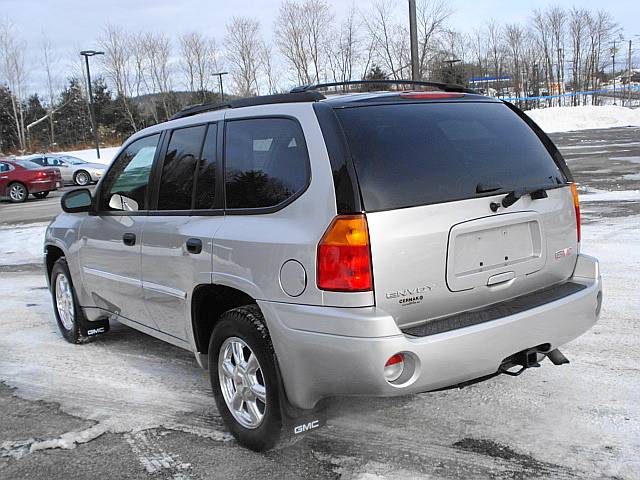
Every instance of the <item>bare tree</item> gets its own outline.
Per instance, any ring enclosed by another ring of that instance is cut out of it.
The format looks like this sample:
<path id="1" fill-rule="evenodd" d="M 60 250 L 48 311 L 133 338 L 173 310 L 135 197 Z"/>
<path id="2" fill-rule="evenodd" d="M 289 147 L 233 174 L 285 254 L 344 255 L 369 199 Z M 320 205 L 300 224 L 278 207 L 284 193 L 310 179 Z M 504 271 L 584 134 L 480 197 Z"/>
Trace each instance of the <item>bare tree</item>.
<path id="1" fill-rule="evenodd" d="M 332 33 L 332 41 L 327 43 L 327 61 L 334 81 L 347 81 L 352 79 L 354 69 L 360 57 L 360 42 L 358 24 L 356 18 L 356 10 L 352 7 L 344 21 L 340 25 L 338 29 Z M 369 65 L 365 65 L 365 74 L 368 69 Z"/>
<path id="2" fill-rule="evenodd" d="M 23 102 L 25 95 L 26 71 L 24 53 L 25 49 L 25 45 L 18 37 L 12 24 L 8 20 L 0 24 L 0 72 L 6 81 L 11 94 L 12 113 L 19 144 L 21 150 L 24 151 L 27 146 L 26 132 L 25 128 Z"/>
<path id="3" fill-rule="evenodd" d="M 269 94 L 274 94 L 278 92 L 278 86 L 280 77 L 273 63 L 273 53 L 271 47 L 264 42 L 261 49 L 261 63 L 266 79 Z"/>
<path id="4" fill-rule="evenodd" d="M 115 87 L 117 95 L 121 100 L 124 108 L 126 117 L 133 130 L 137 131 L 138 127 L 135 120 L 130 103 L 132 81 L 131 83 L 131 43 L 130 36 L 122 29 L 111 24 L 107 24 L 98 40 L 101 47 L 104 51 L 104 56 L 102 57 L 103 65 L 106 75 Z"/>
<path id="5" fill-rule="evenodd" d="M 571 40 L 572 52 L 571 68 L 574 93 L 583 90 L 583 80 L 584 76 L 583 67 L 585 63 L 585 45 L 587 37 L 587 32 L 589 20 L 588 13 L 585 9 L 573 7 L 569 13 L 569 32 Z M 578 105 L 579 100 L 579 96 L 576 95 L 572 97 L 572 105 Z"/>
<path id="6" fill-rule="evenodd" d="M 419 72 L 421 78 L 428 78 L 430 71 L 430 64 L 435 55 L 439 53 L 437 36 L 445 31 L 446 22 L 452 13 L 452 11 L 446 2 L 442 0 L 421 0 L 417 5 L 417 10 L 416 14 L 417 20 L 419 51 L 418 55 L 419 59 Z"/>
<path id="7" fill-rule="evenodd" d="M 57 79 L 52 70 L 52 65 L 59 63 L 59 59 L 53 50 L 49 41 L 45 36 L 43 43 L 43 62 L 47 80 L 47 110 L 49 122 L 49 142 L 52 146 L 55 142 L 54 115 L 56 107 L 56 98 L 58 95 L 58 84 Z"/>
<path id="8" fill-rule="evenodd" d="M 262 44 L 259 35 L 259 21 L 245 17 L 233 17 L 226 27 L 225 44 L 231 76 L 237 94 L 244 96 L 251 96 L 259 93 L 258 73 L 262 63 L 260 54 Z"/>
<path id="9" fill-rule="evenodd" d="M 309 0 L 299 3 L 289 0 L 285 0 L 281 5 L 275 25 L 275 34 L 276 42 L 280 51 L 295 74 L 297 83 L 304 84 L 319 82 L 324 73 L 325 65 L 329 60 L 326 56 L 327 52 L 328 36 L 331 31 L 333 16 L 328 5 L 325 0 Z"/>
<path id="10" fill-rule="evenodd" d="M 179 37 L 179 41 L 181 54 L 181 60 L 180 65 L 186 78 L 188 87 L 190 91 L 200 97 L 202 101 L 207 101 L 207 93 L 210 87 L 211 79 L 211 74 L 217 71 L 217 52 L 215 40 L 206 37 L 198 32 L 191 32 L 183 35 Z"/>
<path id="11" fill-rule="evenodd" d="M 526 35 L 524 30 L 519 24 L 507 24 L 504 29 L 504 34 L 505 44 L 507 48 L 512 77 L 514 81 L 516 93 L 518 97 L 523 95 L 524 88 L 523 83 L 523 64 L 524 44 Z"/>
<path id="12" fill-rule="evenodd" d="M 169 119 L 175 113 L 176 107 L 170 100 L 172 89 L 171 73 L 172 67 L 170 63 L 171 51 L 171 44 L 169 39 L 164 33 L 145 33 L 143 43 L 146 54 L 146 61 L 150 79 L 151 91 L 159 94 L 160 101 L 164 112 L 165 119 Z"/>
<path id="13" fill-rule="evenodd" d="M 408 34 L 407 29 L 393 21 L 393 5 L 382 0 L 378 0 L 370 6 L 372 11 L 363 16 L 367 32 L 370 37 L 375 60 L 386 70 L 393 79 L 400 79 L 407 75 L 410 68 L 410 55 L 408 45 Z"/>

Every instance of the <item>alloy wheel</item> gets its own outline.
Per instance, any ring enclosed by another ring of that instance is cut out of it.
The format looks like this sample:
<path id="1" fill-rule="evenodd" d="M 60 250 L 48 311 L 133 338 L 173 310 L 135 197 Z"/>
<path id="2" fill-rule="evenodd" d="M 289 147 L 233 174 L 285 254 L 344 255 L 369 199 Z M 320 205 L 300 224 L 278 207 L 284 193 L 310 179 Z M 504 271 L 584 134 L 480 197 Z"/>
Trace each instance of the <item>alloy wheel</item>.
<path id="1" fill-rule="evenodd" d="M 72 330 L 74 325 L 75 314 L 75 310 L 71 286 L 65 274 L 59 273 L 56 278 L 55 283 L 55 288 L 56 308 L 61 322 L 65 329 Z"/>
<path id="2" fill-rule="evenodd" d="M 90 178 L 88 174 L 84 172 L 79 172 L 76 176 L 76 183 L 81 186 L 84 186 L 90 183 Z"/>
<path id="3" fill-rule="evenodd" d="M 27 194 L 26 188 L 21 184 L 16 183 L 11 186 L 9 190 L 9 196 L 11 200 L 18 202 L 22 201 L 26 198 Z"/>
<path id="4" fill-rule="evenodd" d="M 233 417 L 245 428 L 252 429 L 258 428 L 264 419 L 267 401 L 265 381 L 260 364 L 256 356 L 249 346 L 241 339 L 237 337 L 229 337 L 223 342 L 218 359 L 218 373 L 221 390 L 226 404 Z"/>

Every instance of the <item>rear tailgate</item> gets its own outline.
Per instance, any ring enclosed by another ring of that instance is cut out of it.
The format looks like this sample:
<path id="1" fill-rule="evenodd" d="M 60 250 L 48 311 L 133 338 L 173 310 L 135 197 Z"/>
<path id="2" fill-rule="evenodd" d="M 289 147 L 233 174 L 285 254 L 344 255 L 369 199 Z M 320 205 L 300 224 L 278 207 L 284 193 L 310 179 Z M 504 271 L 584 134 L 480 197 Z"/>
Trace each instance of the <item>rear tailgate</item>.
<path id="1" fill-rule="evenodd" d="M 354 162 L 369 225 L 376 305 L 392 315 L 401 327 L 487 306 L 559 283 L 569 278 L 574 268 L 578 246 L 572 195 L 566 178 L 536 134 L 507 106 L 494 102 L 418 103 L 337 109 Z M 490 207 L 492 202 L 499 203 L 511 190 L 543 186 L 543 195 L 525 195 L 508 208 L 500 207 L 494 212 Z"/>
<path id="2" fill-rule="evenodd" d="M 572 275 L 576 259 L 577 243 L 570 187 L 548 190 L 548 198 L 541 200 L 521 199 L 519 207 L 501 214 L 491 215 L 488 206 L 490 199 L 472 199 L 440 205 L 430 205 L 391 211 L 371 213 L 367 215 L 371 241 L 376 305 L 392 315 L 400 326 L 407 326 L 424 321 L 476 309 L 537 290 L 561 282 Z"/>

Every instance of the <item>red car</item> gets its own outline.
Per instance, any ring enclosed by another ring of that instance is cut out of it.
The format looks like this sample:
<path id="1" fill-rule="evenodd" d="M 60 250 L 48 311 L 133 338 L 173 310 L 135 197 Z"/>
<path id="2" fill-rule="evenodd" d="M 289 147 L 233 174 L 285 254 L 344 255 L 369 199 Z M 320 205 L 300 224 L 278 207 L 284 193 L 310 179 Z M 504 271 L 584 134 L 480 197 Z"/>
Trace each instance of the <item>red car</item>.
<path id="1" fill-rule="evenodd" d="M 0 197 L 5 197 L 14 203 L 20 203 L 25 201 L 30 193 L 37 198 L 44 198 L 52 191 L 62 187 L 62 180 L 60 172 L 57 168 L 43 167 L 27 160 L 15 160 L 7 161 L 0 161 Z"/>

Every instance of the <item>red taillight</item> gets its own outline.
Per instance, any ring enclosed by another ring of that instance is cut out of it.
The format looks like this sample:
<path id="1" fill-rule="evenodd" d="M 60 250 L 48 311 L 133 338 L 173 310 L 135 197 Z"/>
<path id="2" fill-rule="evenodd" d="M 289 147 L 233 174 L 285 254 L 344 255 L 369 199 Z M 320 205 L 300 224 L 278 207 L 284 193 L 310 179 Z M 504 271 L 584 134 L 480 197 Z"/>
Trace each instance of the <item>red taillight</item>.
<path id="1" fill-rule="evenodd" d="M 366 217 L 362 215 L 344 215 L 335 218 L 319 242 L 317 250 L 317 285 L 319 289 L 346 292 L 368 291 L 372 289 L 372 273 L 369 238 Z"/>
<path id="2" fill-rule="evenodd" d="M 579 243 L 581 240 L 581 219 L 580 210 L 579 197 L 576 183 L 571 183 L 571 190 L 572 194 L 576 220 L 577 240 Z"/>
<path id="3" fill-rule="evenodd" d="M 433 92 L 403 92 L 399 94 L 401 98 L 420 99 L 437 99 L 456 98 L 460 98 L 466 95 L 463 93 Z"/>
<path id="4" fill-rule="evenodd" d="M 48 173 L 43 171 L 40 171 L 36 172 L 36 177 L 39 178 L 44 178 L 48 177 Z"/>

